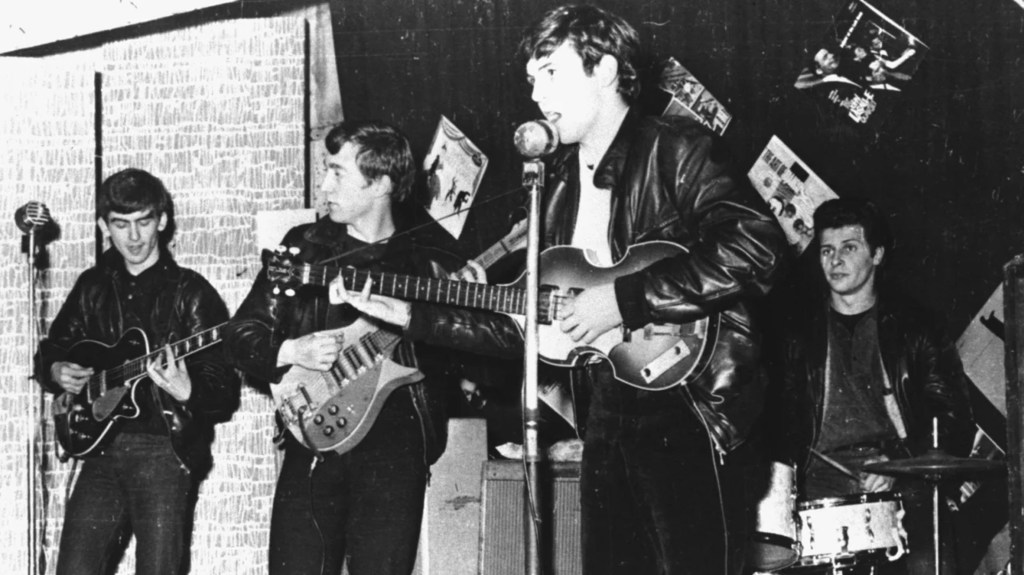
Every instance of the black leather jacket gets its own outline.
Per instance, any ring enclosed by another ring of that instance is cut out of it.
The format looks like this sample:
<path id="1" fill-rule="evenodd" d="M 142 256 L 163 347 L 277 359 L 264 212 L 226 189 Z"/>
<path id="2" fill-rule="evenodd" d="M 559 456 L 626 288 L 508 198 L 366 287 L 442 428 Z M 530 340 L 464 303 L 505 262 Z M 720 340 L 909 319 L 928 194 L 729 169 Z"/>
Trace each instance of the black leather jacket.
<path id="1" fill-rule="evenodd" d="M 763 378 L 759 376 L 760 333 L 749 307 L 752 298 L 766 294 L 779 272 L 787 242 L 764 201 L 743 179 L 735 179 L 716 155 L 713 138 L 689 118 L 641 116 L 635 109 L 630 111 L 594 174 L 596 187 L 612 190 L 609 235 L 613 258 L 619 260 L 631 245 L 650 240 L 667 240 L 682 246 L 688 252 L 656 263 L 638 273 L 619 277 L 614 287 L 625 328 L 635 329 L 652 322 L 685 323 L 720 311 L 721 324 L 711 364 L 689 385 L 720 447 L 729 450 L 740 444 L 759 415 L 763 398 Z M 576 224 L 580 190 L 577 144 L 562 148 L 552 160 L 547 193 L 543 200 L 545 246 L 570 244 Z"/>
<path id="2" fill-rule="evenodd" d="M 901 445 L 912 455 L 919 455 L 932 446 L 932 417 L 938 417 L 939 446 L 948 453 L 965 457 L 971 449 L 974 429 L 966 378 L 956 347 L 936 317 L 907 298 L 891 293 L 877 299 L 878 338 L 883 367 L 894 391 L 898 407 L 907 429 L 907 438 Z M 771 458 L 806 468 L 809 451 L 816 441 L 821 429 L 823 411 L 824 373 L 828 342 L 827 325 L 828 304 L 817 305 L 786 339 L 782 359 L 773 382 L 779 386 L 772 391 L 766 418 Z"/>
<path id="3" fill-rule="evenodd" d="M 493 313 L 414 302 L 409 326 L 403 332 L 403 339 L 413 341 L 419 368 L 427 376 L 423 381 L 408 386 L 423 428 L 426 463 L 432 464 L 444 450 L 447 435 L 446 394 L 455 388 L 444 389 L 443 385 L 454 385 L 462 367 L 457 358 L 447 350 L 472 351 L 494 356 L 519 356 L 522 351 L 521 334 L 512 319 Z M 261 392 L 269 395 L 269 385 L 280 381 L 291 366 L 277 367 L 278 353 L 283 342 L 312 332 L 339 327 L 328 317 L 330 305 L 325 287 L 308 287 L 296 289 L 294 297 L 276 296 L 265 265 L 247 296 L 225 330 L 225 345 L 236 366 L 249 375 L 248 382 Z M 351 258 L 332 259 L 365 246 L 349 237 L 345 226 L 325 218 L 315 223 L 299 226 L 289 231 L 281 243 L 299 249 L 298 259 L 304 262 L 334 266 L 351 265 Z M 452 270 L 451 262 L 438 260 L 439 253 L 422 246 L 414 235 L 397 233 L 386 243 L 386 251 L 379 261 L 389 272 L 426 277 L 433 275 L 432 262 Z"/>
<path id="4" fill-rule="evenodd" d="M 210 449 L 214 424 L 229 419 L 239 405 L 240 385 L 238 376 L 225 360 L 219 348 L 214 347 L 186 357 L 192 388 L 190 397 L 184 405 L 153 384 L 148 386 L 167 426 L 173 449 L 181 462 L 197 477 L 203 477 L 212 465 Z M 120 303 L 127 294 L 119 293 L 126 271 L 121 255 L 111 248 L 102 256 L 100 264 L 83 272 L 51 325 L 48 338 L 41 343 L 38 356 L 36 378 L 48 392 L 58 394 L 64 391 L 51 377 L 51 364 L 66 359 L 70 346 L 87 339 L 113 345 L 125 331 L 123 311 Z M 147 334 L 152 350 L 166 343 L 172 343 L 227 321 L 229 312 L 217 291 L 199 274 L 189 269 L 179 267 L 169 254 L 163 253 L 158 263 L 165 286 L 158 294 L 150 318 L 152 332 Z"/>

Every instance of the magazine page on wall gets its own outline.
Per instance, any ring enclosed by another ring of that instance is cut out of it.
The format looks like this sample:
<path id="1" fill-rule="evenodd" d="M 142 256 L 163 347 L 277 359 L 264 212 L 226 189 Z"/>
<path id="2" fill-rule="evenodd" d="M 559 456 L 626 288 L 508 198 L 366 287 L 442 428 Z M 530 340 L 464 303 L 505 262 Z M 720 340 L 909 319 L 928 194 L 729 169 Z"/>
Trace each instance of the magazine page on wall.
<path id="1" fill-rule="evenodd" d="M 859 125 L 877 125 L 911 80 L 928 50 L 923 42 L 890 18 L 864 0 L 846 2 L 834 19 L 832 26 L 823 39 L 809 51 L 805 65 L 795 83 L 795 87 L 824 102 L 846 121 Z"/>
<path id="2" fill-rule="evenodd" d="M 839 196 L 819 177 L 777 136 L 773 136 L 747 174 L 752 185 L 765 200 L 783 229 L 790 245 L 798 255 L 805 250 L 814 237 L 813 222 L 814 211 L 821 203 Z"/>

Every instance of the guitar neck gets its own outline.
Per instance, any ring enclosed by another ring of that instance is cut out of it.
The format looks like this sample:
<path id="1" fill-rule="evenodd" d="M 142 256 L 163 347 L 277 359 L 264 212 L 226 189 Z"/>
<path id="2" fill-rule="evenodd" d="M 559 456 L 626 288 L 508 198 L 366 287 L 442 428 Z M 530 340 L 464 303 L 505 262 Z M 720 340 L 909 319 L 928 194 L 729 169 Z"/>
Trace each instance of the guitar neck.
<path id="1" fill-rule="evenodd" d="M 436 279 L 348 268 L 310 265 L 305 267 L 308 275 L 302 279 L 303 283 L 326 286 L 337 277 L 341 277 L 346 287 L 352 290 L 360 290 L 368 280 L 372 281 L 371 292 L 403 299 L 490 310 L 513 315 L 525 315 L 525 292 L 521 288 L 445 279 Z"/>
<path id="2" fill-rule="evenodd" d="M 506 255 L 523 247 L 526 241 L 527 227 L 525 221 L 521 221 L 515 225 L 511 231 L 503 238 L 472 260 L 481 266 L 486 269 Z"/>
<path id="3" fill-rule="evenodd" d="M 165 348 L 161 347 L 145 355 L 134 359 L 115 367 L 96 373 L 91 376 L 87 385 L 90 397 L 96 397 L 106 390 L 133 380 L 145 374 L 147 365 L 151 362 L 156 362 L 162 367 L 166 367 L 166 361 L 164 357 Z M 178 360 L 203 350 L 219 342 L 221 337 L 221 331 L 226 322 L 222 323 L 170 344 L 173 355 Z"/>

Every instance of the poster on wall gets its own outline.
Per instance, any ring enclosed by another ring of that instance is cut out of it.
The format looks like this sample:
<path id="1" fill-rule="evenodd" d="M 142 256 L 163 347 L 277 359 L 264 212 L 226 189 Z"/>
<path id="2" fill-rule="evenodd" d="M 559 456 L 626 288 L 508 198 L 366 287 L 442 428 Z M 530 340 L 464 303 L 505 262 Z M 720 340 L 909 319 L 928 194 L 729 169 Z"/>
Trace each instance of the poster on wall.
<path id="1" fill-rule="evenodd" d="M 747 174 L 749 181 L 769 205 L 784 231 L 790 245 L 794 247 L 797 253 L 802 253 L 814 237 L 813 214 L 818 205 L 838 196 L 827 184 L 804 164 L 794 152 L 774 135 Z"/>
<path id="2" fill-rule="evenodd" d="M 863 0 L 854 0 L 846 3 L 834 19 L 832 26 L 820 43 L 814 45 L 800 74 L 795 83 L 796 88 L 825 101 L 838 115 L 855 124 L 877 124 L 892 103 L 907 86 L 929 48 L 903 27 Z"/>
<path id="3" fill-rule="evenodd" d="M 455 238 L 459 238 L 489 160 L 471 140 L 445 116 L 442 115 L 423 165 L 427 177 L 428 199 L 427 211 L 447 231 Z"/>
<path id="4" fill-rule="evenodd" d="M 1002 285 L 1000 283 L 983 306 L 976 314 L 956 343 L 965 373 L 975 385 L 1002 415 L 1006 414 L 1004 347 L 1003 296 Z"/>
<path id="5" fill-rule="evenodd" d="M 659 87 L 670 95 L 662 115 L 683 115 L 692 117 L 718 135 L 723 135 L 732 118 L 731 114 L 724 107 L 706 88 L 701 82 L 675 59 L 670 57 L 663 63 L 659 76 Z"/>

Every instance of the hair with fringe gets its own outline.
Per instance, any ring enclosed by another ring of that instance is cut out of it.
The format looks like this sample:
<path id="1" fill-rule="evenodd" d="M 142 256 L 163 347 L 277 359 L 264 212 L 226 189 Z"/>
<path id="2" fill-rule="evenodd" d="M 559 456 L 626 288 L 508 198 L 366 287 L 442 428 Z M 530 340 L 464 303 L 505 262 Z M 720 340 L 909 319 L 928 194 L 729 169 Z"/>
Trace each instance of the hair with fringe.
<path id="1" fill-rule="evenodd" d="M 377 121 L 353 121 L 342 123 L 332 128 L 325 138 L 325 146 L 330 154 L 337 154 L 345 143 L 351 143 L 358 147 L 356 162 L 361 173 L 368 181 L 375 181 L 384 176 L 388 176 L 392 183 L 391 197 L 393 202 L 398 203 L 407 199 L 411 192 L 416 174 L 415 164 L 408 139 L 398 130 L 389 124 Z"/>
<path id="2" fill-rule="evenodd" d="M 874 203 L 869 200 L 861 198 L 839 198 L 823 202 L 814 212 L 814 226 L 816 235 L 819 239 L 824 230 L 856 225 L 861 226 L 864 232 L 865 240 L 873 254 L 879 247 L 884 248 L 886 255 L 883 261 L 887 261 L 894 246 L 893 238 L 887 220 Z"/>
<path id="3" fill-rule="evenodd" d="M 154 218 L 158 218 L 166 213 L 167 225 L 160 235 L 160 243 L 165 246 L 174 235 L 175 229 L 173 203 L 170 194 L 161 180 L 147 171 L 136 168 L 127 168 L 110 176 L 102 183 L 97 201 L 97 216 L 107 222 L 111 213 L 128 214 L 143 211 L 151 211 Z"/>
<path id="4" fill-rule="evenodd" d="M 583 69 L 589 76 L 603 56 L 610 55 L 618 61 L 618 91 L 627 103 L 631 104 L 637 101 L 640 91 L 639 71 L 641 56 L 641 45 L 637 31 L 622 18 L 598 7 L 589 5 L 565 5 L 549 11 L 526 32 L 518 47 L 519 56 L 523 62 L 548 56 L 566 42 L 570 42 L 583 61 Z"/>

